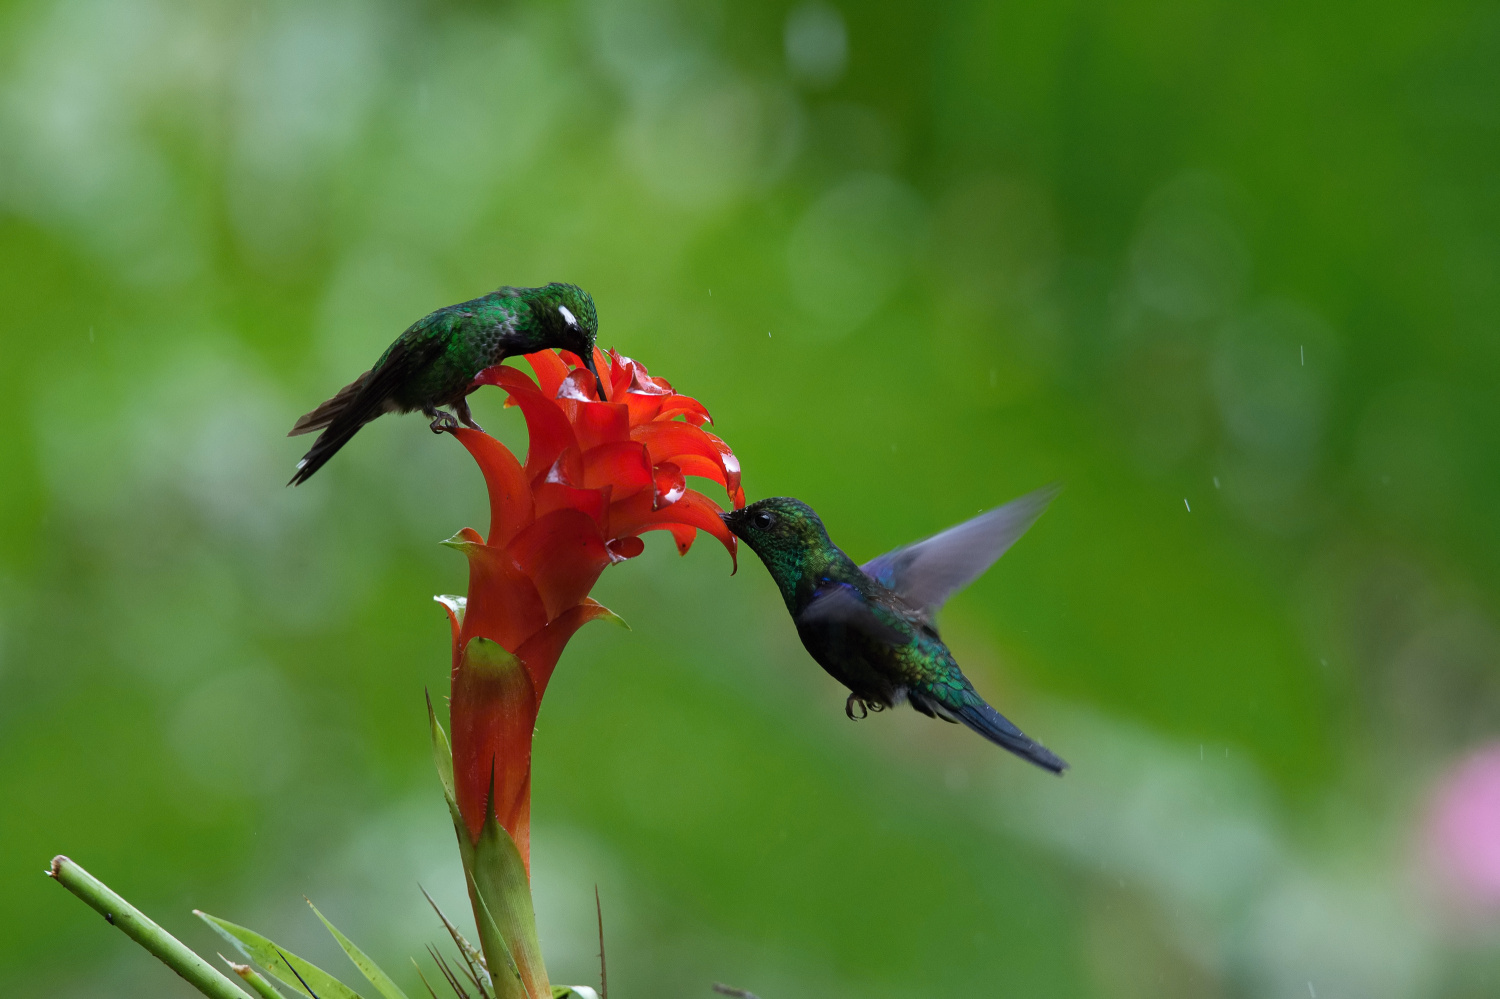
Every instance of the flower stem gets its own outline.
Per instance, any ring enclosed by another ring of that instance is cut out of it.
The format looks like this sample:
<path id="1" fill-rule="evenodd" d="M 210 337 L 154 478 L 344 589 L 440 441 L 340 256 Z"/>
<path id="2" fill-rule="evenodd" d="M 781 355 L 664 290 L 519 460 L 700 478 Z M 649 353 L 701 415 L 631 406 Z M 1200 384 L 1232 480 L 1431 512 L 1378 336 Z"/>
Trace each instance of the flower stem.
<path id="1" fill-rule="evenodd" d="M 198 955 L 70 859 L 59 854 L 53 860 L 48 874 L 85 902 L 210 999 L 248 999 L 245 993 Z"/>

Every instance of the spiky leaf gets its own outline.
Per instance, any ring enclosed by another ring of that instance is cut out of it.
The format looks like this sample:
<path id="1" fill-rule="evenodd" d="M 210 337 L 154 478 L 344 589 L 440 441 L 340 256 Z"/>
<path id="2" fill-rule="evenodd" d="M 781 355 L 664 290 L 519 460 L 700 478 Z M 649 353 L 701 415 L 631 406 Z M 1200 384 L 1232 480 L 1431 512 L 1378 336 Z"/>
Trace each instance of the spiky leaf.
<path id="1" fill-rule="evenodd" d="M 309 989 L 320 999 L 364 999 L 359 994 L 326 972 L 254 931 L 195 909 L 196 914 L 218 932 L 242 954 L 257 963 L 278 981 L 299 993 L 312 999 Z"/>
<path id="2" fill-rule="evenodd" d="M 404 993 L 367 955 L 332 924 L 316 907 L 311 901 L 307 900 L 310 907 L 318 918 L 334 937 L 351 961 L 385 999 L 407 999 Z"/>
<path id="3" fill-rule="evenodd" d="M 427 695 L 427 704 L 434 762 L 444 793 L 445 798 L 453 815 L 458 816 L 455 788 L 451 745 L 434 711 L 430 695 Z"/>
<path id="4" fill-rule="evenodd" d="M 479 893 L 466 864 L 466 879 L 476 918 L 476 925 L 497 999 L 531 999 L 506 940 L 484 899 Z M 459 824 L 460 837 L 464 836 L 463 827 Z"/>

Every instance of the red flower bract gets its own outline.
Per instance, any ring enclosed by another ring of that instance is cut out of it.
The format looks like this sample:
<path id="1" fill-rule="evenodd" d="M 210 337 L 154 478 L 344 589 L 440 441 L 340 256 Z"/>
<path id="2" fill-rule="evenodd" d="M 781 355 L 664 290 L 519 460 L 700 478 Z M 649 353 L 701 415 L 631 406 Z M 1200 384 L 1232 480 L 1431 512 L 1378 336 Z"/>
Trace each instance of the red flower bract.
<path id="1" fill-rule="evenodd" d="M 502 387 L 526 419 L 530 443 L 524 466 L 504 445 L 478 430 L 452 431 L 478 463 L 488 488 L 491 518 L 488 540 L 467 528 L 448 543 L 468 555 L 470 574 L 467 602 L 446 601 L 452 626 L 451 728 L 456 799 L 471 838 L 478 840 L 493 787 L 493 811 L 529 864 L 530 752 L 535 721 L 545 688 L 565 644 L 580 626 L 610 612 L 587 596 L 604 567 L 642 553 L 641 533 L 668 530 L 684 555 L 700 529 L 716 537 L 735 558 L 736 540 L 720 519 L 720 506 L 686 485 L 685 476 L 706 477 L 722 486 L 737 509 L 745 504 L 738 463 L 728 445 L 701 426 L 712 418 L 696 400 L 675 393 L 668 381 L 650 376 L 643 365 L 614 353 L 594 352 L 606 399 L 599 400 L 595 381 L 574 354 L 547 351 L 526 356 L 537 378 L 505 365 L 486 370 L 475 381 Z"/>

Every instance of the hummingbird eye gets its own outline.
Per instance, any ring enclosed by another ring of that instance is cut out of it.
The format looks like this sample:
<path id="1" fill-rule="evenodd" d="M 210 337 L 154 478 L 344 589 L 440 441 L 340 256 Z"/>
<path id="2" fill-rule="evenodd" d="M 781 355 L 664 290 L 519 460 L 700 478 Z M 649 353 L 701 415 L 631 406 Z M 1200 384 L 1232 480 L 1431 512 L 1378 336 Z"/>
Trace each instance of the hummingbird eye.
<path id="1" fill-rule="evenodd" d="M 761 511 L 752 518 L 754 526 L 763 530 L 771 528 L 775 522 L 775 516 L 767 511 Z"/>

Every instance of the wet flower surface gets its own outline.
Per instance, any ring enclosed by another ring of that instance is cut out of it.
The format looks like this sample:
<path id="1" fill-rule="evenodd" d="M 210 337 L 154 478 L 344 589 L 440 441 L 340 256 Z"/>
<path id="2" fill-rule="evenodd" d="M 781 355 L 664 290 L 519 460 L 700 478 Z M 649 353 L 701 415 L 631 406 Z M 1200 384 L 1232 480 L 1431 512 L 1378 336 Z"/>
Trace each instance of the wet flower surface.
<path id="1" fill-rule="evenodd" d="M 686 484 L 689 476 L 706 478 L 722 486 L 735 508 L 745 505 L 738 463 L 728 445 L 702 426 L 712 420 L 703 406 L 627 357 L 595 351 L 605 397 L 601 401 L 593 378 L 572 353 L 548 351 L 526 356 L 536 378 L 503 364 L 482 373 L 475 381 L 503 388 L 525 417 L 530 443 L 524 464 L 494 437 L 468 428 L 453 432 L 478 463 L 489 493 L 491 519 L 488 538 L 467 527 L 447 543 L 465 553 L 471 570 L 467 598 L 442 597 L 452 625 L 451 727 L 456 797 L 470 837 L 479 838 L 492 785 L 494 813 L 529 863 L 531 745 L 536 718 L 546 686 L 567 641 L 586 622 L 612 614 L 587 596 L 604 568 L 642 553 L 642 533 L 666 530 L 684 555 L 701 529 L 719 540 L 734 559 L 737 541 L 720 520 L 720 505 Z M 495 643 L 509 655 L 477 654 L 476 640 Z"/>

